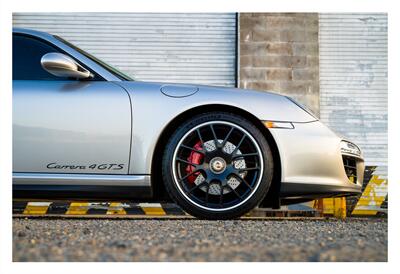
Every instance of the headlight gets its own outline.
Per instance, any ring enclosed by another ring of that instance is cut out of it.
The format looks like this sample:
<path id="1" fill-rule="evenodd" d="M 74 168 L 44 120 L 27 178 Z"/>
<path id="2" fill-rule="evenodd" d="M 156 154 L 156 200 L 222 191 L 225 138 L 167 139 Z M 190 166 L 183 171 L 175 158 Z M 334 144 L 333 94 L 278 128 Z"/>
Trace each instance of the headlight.
<path id="1" fill-rule="evenodd" d="M 342 140 L 340 144 L 340 148 L 342 153 L 355 155 L 360 157 L 361 155 L 361 151 L 358 147 L 358 146 L 350 142 Z"/>

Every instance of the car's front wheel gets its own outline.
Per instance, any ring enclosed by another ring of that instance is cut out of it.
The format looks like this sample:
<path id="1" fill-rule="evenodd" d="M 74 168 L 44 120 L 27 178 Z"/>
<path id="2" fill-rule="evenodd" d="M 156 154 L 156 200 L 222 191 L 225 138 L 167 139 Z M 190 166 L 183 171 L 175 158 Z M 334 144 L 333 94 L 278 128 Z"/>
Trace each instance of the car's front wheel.
<path id="1" fill-rule="evenodd" d="M 240 116 L 223 112 L 211 112 L 198 115 L 184 122 L 171 136 L 164 152 L 162 167 L 163 177 L 166 189 L 175 202 L 191 215 L 201 218 L 212 219 L 227 219 L 239 217 L 258 205 L 265 196 L 271 183 L 273 168 L 272 154 L 268 143 L 259 129 L 250 122 Z"/>

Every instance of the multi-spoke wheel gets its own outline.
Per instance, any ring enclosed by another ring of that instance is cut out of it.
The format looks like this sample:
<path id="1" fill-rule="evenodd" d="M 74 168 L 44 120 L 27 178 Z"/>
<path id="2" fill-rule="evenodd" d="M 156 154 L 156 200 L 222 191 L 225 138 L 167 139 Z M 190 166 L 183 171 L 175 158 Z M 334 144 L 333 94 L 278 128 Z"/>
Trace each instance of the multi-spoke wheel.
<path id="1" fill-rule="evenodd" d="M 219 112 L 214 112 L 197 116 L 184 123 L 172 136 L 166 148 L 163 160 L 163 172 L 166 188 L 174 200 L 189 213 L 197 217 L 214 219 L 221 218 L 233 218 L 242 215 L 257 205 L 266 194 L 272 178 L 272 156 L 268 144 L 260 131 L 248 121 L 236 115 Z"/>

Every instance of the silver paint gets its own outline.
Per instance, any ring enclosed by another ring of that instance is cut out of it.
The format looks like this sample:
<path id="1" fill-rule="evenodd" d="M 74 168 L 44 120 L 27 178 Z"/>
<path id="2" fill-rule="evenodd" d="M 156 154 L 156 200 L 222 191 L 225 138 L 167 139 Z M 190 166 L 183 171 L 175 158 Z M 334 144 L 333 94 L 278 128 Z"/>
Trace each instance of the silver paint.
<path id="1" fill-rule="evenodd" d="M 129 152 L 131 139 L 131 107 L 128 95 L 125 90 L 111 82 L 69 81 L 13 81 L 13 172 L 51 172 L 56 173 L 62 170 L 48 169 L 47 165 L 55 162 L 62 165 L 88 166 L 94 164 L 125 164 L 123 169 L 113 170 L 69 169 L 63 172 L 74 173 L 93 173 L 128 174 Z"/>
<path id="2" fill-rule="evenodd" d="M 271 128 L 270 131 L 276 142 L 279 150 L 281 161 L 281 178 L 282 182 L 334 185 L 355 186 L 348 179 L 345 173 L 340 146 L 342 140 L 328 128 L 318 121 L 307 123 L 294 123 L 295 129 L 290 130 L 277 128 Z M 361 188 L 363 177 L 363 172 L 358 174 L 358 184 Z M 364 165 L 361 157 L 360 161 L 359 165 Z"/>
<path id="3" fill-rule="evenodd" d="M 183 97 L 190 96 L 197 92 L 199 90 L 198 87 L 191 85 L 175 85 L 167 84 L 161 86 L 160 90 L 164 95 L 177 98 Z"/>
<path id="4" fill-rule="evenodd" d="M 54 52 L 52 53 L 48 53 L 44 55 L 41 59 L 41 67 L 53 75 L 60 77 L 71 77 L 79 79 L 86 79 L 92 76 L 90 72 L 86 69 L 78 64 L 73 59 L 66 55 L 61 53 Z"/>
<path id="5" fill-rule="evenodd" d="M 172 120 L 182 113 L 196 107 L 200 107 L 206 105 L 225 105 L 235 107 L 251 113 L 260 120 L 295 122 L 308 122 L 316 120 L 285 97 L 274 93 L 249 90 L 244 90 L 233 88 L 214 87 L 198 85 L 199 91 L 190 96 L 179 98 L 168 97 L 162 94 L 159 90 L 163 83 L 138 82 L 121 81 L 116 83 L 126 89 L 131 98 L 133 113 L 133 124 L 132 147 L 131 154 L 136 160 L 132 161 L 129 172 L 131 174 L 149 174 L 151 171 L 151 164 L 153 156 L 158 158 L 159 152 L 154 153 L 155 147 L 160 137 L 162 132 Z"/>
<path id="6" fill-rule="evenodd" d="M 150 176 L 144 175 L 107 175 L 85 174 L 67 174 L 61 173 L 57 174 L 39 173 L 13 173 L 13 184 L 18 185 L 54 185 L 56 181 L 56 183 L 62 185 L 90 185 L 113 186 L 135 186 L 140 187 L 144 186 L 149 187 L 151 186 L 150 180 Z"/>

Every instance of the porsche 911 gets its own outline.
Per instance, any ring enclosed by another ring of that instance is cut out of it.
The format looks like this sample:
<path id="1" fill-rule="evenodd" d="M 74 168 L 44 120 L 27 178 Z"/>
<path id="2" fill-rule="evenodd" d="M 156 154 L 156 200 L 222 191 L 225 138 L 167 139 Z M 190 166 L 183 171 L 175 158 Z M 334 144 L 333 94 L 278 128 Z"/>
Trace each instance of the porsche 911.
<path id="1" fill-rule="evenodd" d="M 348 196 L 360 194 L 363 179 L 364 167 L 362 152 L 356 144 L 336 134 L 322 123 L 311 111 L 291 98 L 271 92 L 190 84 L 147 82 L 136 80 L 56 35 L 27 29 L 13 29 L 13 197 L 87 199 L 136 199 L 141 201 L 172 200 L 188 213 L 199 218 L 214 219 L 229 219 L 241 216 L 257 206 L 278 208 L 282 205 L 308 201 L 323 197 Z"/>

